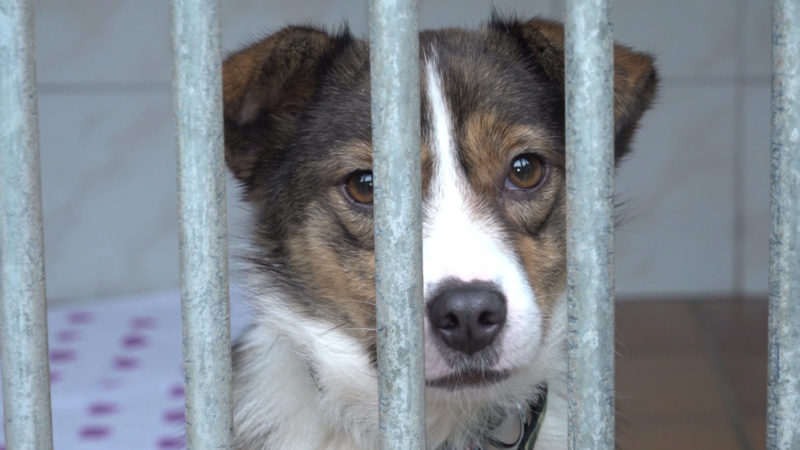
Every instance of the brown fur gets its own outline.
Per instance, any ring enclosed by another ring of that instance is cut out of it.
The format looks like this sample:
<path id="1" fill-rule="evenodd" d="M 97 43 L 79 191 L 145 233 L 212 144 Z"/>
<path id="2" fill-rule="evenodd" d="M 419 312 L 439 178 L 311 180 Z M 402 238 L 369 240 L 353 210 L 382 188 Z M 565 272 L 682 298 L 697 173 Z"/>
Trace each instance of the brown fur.
<path id="1" fill-rule="evenodd" d="M 637 123 L 643 113 L 649 106 L 655 95 L 657 83 L 657 77 L 652 58 L 645 54 L 634 51 L 624 45 L 614 44 L 614 87 L 615 137 L 616 156 L 620 157 L 626 152 Z M 544 19 L 532 19 L 522 26 L 522 36 L 534 56 L 551 79 L 564 89 L 564 29 L 562 24 Z"/>

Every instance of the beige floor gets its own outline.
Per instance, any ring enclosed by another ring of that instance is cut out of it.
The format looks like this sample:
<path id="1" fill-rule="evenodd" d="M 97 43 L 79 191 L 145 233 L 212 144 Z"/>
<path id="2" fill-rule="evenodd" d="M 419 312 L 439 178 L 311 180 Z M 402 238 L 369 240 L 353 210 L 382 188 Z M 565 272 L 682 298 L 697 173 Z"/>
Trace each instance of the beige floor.
<path id="1" fill-rule="evenodd" d="M 617 441 L 621 449 L 741 449 L 765 449 L 767 314 L 767 302 L 763 300 L 731 300 L 677 301 L 658 301 L 619 302 L 616 310 L 617 332 Z"/>

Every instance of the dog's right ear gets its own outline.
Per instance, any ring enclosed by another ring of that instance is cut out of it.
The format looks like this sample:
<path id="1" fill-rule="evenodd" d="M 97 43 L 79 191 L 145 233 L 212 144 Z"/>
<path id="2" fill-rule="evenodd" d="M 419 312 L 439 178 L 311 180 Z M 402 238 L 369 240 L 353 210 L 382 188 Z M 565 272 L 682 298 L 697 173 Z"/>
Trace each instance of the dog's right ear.
<path id="1" fill-rule="evenodd" d="M 225 133 L 225 156 L 227 164 L 234 175 L 249 188 L 260 161 L 270 154 L 283 150 L 291 138 L 296 128 L 298 116 L 303 113 L 310 103 L 331 53 L 338 42 L 350 35 L 331 36 L 325 32 L 311 27 L 292 26 L 284 29 L 228 57 L 223 64 L 223 86 Z"/>

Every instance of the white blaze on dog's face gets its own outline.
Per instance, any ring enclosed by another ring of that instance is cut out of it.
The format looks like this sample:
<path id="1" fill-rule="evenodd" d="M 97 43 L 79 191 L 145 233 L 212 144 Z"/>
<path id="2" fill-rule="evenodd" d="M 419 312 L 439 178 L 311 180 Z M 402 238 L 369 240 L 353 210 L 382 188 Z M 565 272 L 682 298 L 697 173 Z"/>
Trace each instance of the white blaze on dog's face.
<path id="1" fill-rule="evenodd" d="M 452 115 L 434 54 L 425 61 L 423 81 L 427 100 L 431 141 L 429 145 L 434 168 L 431 177 L 429 192 L 424 204 L 423 249 L 424 295 L 429 306 L 443 291 L 470 292 L 478 291 L 478 296 L 497 296 L 495 301 L 504 302 L 505 318 L 485 325 L 498 328 L 496 337 L 483 348 L 475 352 L 475 360 L 470 364 L 465 352 L 443 342 L 431 319 L 430 309 L 425 321 L 426 377 L 431 384 L 449 387 L 468 378 L 481 382 L 479 371 L 488 377 L 493 373 L 501 376 L 529 363 L 539 346 L 542 330 L 541 312 L 535 301 L 535 294 L 520 263 L 520 255 L 505 237 L 505 231 L 491 214 L 475 208 L 477 198 L 458 160 L 457 139 L 454 133 Z M 467 327 L 458 321 L 470 320 L 453 312 L 451 327 Z M 461 362 L 460 368 L 454 367 L 453 360 Z M 464 372 L 476 373 L 474 377 L 466 377 Z M 475 333 L 473 329 L 464 329 L 460 332 Z M 488 314 L 479 308 L 474 314 Z M 490 356 L 486 357 L 477 356 L 480 351 Z M 490 313 L 490 305 L 484 305 Z"/>

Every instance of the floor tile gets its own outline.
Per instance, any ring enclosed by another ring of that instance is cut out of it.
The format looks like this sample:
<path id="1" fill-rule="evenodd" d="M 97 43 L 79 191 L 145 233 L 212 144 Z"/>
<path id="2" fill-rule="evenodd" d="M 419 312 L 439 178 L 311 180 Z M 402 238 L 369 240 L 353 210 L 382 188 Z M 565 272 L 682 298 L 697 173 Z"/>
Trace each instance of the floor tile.
<path id="1" fill-rule="evenodd" d="M 767 302 L 763 299 L 736 300 L 719 298 L 707 300 L 626 301 L 617 304 L 616 315 L 617 337 L 617 441 L 621 449 L 764 449 L 765 444 Z"/>
<path id="2" fill-rule="evenodd" d="M 752 450 L 761 450 L 766 448 L 766 418 L 762 416 L 762 417 L 749 418 L 744 421 L 744 426 L 749 443 Z"/>
<path id="3" fill-rule="evenodd" d="M 640 423 L 633 422 L 629 424 L 621 423 L 618 431 L 617 442 L 620 449 L 641 450 L 693 450 L 728 450 L 740 448 L 733 429 L 727 420 L 718 418 L 705 419 L 683 418 L 682 419 L 662 421 L 648 421 Z"/>
<path id="4" fill-rule="evenodd" d="M 724 416 L 724 407 L 713 368 L 705 355 L 701 353 L 691 354 L 659 354 L 648 356 L 617 357 L 617 406 L 621 418 L 628 420 L 665 419 L 716 416 Z"/>
<path id="5" fill-rule="evenodd" d="M 617 304 L 616 313 L 616 326 L 617 352 L 623 355 L 636 355 L 657 352 L 680 352 L 695 351 L 702 349 L 700 337 L 696 324 L 688 305 L 684 302 L 658 301 L 632 301 Z"/>
<path id="6" fill-rule="evenodd" d="M 767 381 L 767 358 L 766 354 L 757 355 L 732 352 L 727 352 L 722 355 L 723 365 L 738 406 L 745 417 L 760 416 L 764 417 L 766 413 Z"/>
<path id="7" fill-rule="evenodd" d="M 768 315 L 767 304 L 766 300 L 745 300 L 741 301 L 705 301 L 697 302 L 696 306 L 701 323 L 710 334 L 714 344 L 722 351 L 733 351 L 739 353 L 766 354 L 767 338 L 767 321 Z"/>

